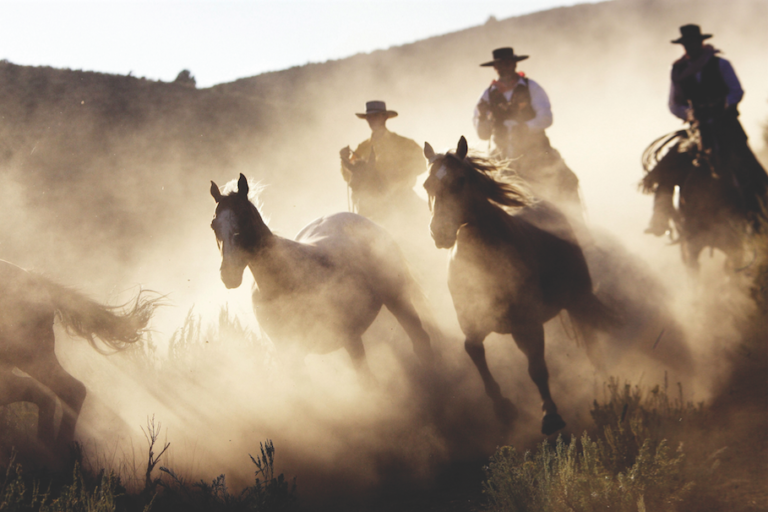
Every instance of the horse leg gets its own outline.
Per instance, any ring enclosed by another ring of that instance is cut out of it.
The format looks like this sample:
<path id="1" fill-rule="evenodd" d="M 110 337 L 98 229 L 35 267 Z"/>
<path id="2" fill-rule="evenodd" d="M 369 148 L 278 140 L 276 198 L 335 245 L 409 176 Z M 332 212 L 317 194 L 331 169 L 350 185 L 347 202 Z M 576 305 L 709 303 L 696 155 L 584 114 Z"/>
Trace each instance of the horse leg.
<path id="1" fill-rule="evenodd" d="M 430 336 L 423 327 L 421 320 L 412 302 L 404 297 L 400 297 L 394 300 L 385 303 L 388 310 L 392 313 L 403 328 L 413 343 L 414 351 L 422 364 L 429 365 L 433 362 L 433 355 L 430 343 Z"/>
<path id="2" fill-rule="evenodd" d="M 538 389 L 543 402 L 542 407 L 544 414 L 542 425 L 542 434 L 549 435 L 563 428 L 566 424 L 558 413 L 556 405 L 551 396 L 548 382 L 549 376 L 544 354 L 544 332 L 543 325 L 535 322 L 513 322 L 512 335 L 517 345 L 526 356 L 528 360 L 528 373 Z"/>
<path id="3" fill-rule="evenodd" d="M 467 337 L 465 341 L 465 350 L 477 368 L 480 374 L 484 384 L 486 393 L 493 401 L 494 411 L 499 421 L 506 425 L 511 425 L 517 416 L 517 410 L 510 400 L 506 398 L 501 394 L 500 387 L 491 374 L 485 356 L 484 337 Z"/>
<path id="4" fill-rule="evenodd" d="M 0 405 L 4 406 L 18 402 L 27 402 L 34 403 L 38 408 L 37 438 L 49 448 L 54 446 L 54 418 L 56 406 L 56 398 L 32 378 L 14 374 L 12 367 L 3 365 L 0 371 Z"/>
<path id="5" fill-rule="evenodd" d="M 362 337 L 358 336 L 359 337 L 351 337 L 344 346 L 347 351 L 360 378 L 362 383 L 367 386 L 372 386 L 376 381 L 367 362 L 364 345 L 363 344 Z"/>
<path id="6" fill-rule="evenodd" d="M 684 263 L 692 275 L 697 275 L 700 269 L 699 260 L 699 256 L 704 247 L 697 241 L 695 242 L 691 240 L 683 240 L 681 243 L 681 248 L 682 258 Z"/>
<path id="7" fill-rule="evenodd" d="M 56 358 L 53 351 L 42 354 L 34 363 L 19 367 L 39 382 L 47 387 L 60 399 L 62 406 L 62 418 L 56 442 L 58 448 L 66 448 L 74 439 L 76 423 L 86 395 L 86 389 L 84 385 L 65 371 Z M 51 327 L 49 336 L 53 337 L 53 331 Z"/>

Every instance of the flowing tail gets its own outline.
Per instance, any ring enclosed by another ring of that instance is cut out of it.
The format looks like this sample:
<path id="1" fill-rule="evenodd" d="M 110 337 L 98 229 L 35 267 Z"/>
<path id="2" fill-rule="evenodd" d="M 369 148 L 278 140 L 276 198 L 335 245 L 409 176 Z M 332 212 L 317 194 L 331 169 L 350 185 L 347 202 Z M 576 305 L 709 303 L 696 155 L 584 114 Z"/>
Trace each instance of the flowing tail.
<path id="1" fill-rule="evenodd" d="M 114 307 L 103 305 L 71 289 L 39 276 L 42 283 L 50 295 L 52 302 L 61 322 L 69 333 L 84 338 L 94 349 L 103 354 L 107 354 L 110 350 L 105 350 L 95 341 L 96 337 L 112 350 L 119 351 L 140 340 L 156 307 L 160 305 L 161 297 L 146 297 L 153 292 L 140 291 L 134 299 L 123 305 Z"/>
<path id="2" fill-rule="evenodd" d="M 603 303 L 594 293 L 589 293 L 581 297 L 570 306 L 567 310 L 571 317 L 578 326 L 586 326 L 605 331 L 621 327 L 623 323 L 621 316 L 612 308 Z"/>

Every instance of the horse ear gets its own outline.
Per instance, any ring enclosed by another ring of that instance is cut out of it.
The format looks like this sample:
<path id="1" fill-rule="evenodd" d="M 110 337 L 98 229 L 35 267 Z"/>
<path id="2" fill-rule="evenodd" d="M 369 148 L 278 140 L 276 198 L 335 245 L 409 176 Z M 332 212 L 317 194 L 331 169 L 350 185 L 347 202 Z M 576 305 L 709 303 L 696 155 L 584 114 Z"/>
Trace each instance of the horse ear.
<path id="1" fill-rule="evenodd" d="M 246 177 L 241 173 L 238 182 L 238 195 L 246 198 L 247 199 L 249 191 L 249 187 L 248 182 Z"/>
<path id="2" fill-rule="evenodd" d="M 430 164 L 433 163 L 436 157 L 436 154 L 434 150 L 431 145 L 427 142 L 425 142 L 424 147 L 424 155 Z"/>
<path id="3" fill-rule="evenodd" d="M 456 157 L 462 161 L 467 155 L 468 151 L 468 145 L 466 140 L 464 136 L 461 136 L 458 143 L 456 151 Z"/>
<path id="4" fill-rule="evenodd" d="M 217 203 L 221 202 L 222 196 L 218 186 L 214 183 L 216 182 L 211 181 L 211 186 L 210 190 L 211 194 Z"/>

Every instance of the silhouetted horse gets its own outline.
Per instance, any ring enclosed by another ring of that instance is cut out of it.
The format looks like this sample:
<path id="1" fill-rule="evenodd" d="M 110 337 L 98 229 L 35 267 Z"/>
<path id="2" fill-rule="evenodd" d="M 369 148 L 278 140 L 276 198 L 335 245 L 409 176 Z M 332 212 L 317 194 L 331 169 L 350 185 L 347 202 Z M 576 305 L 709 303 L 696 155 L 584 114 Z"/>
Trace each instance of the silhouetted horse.
<path id="1" fill-rule="evenodd" d="M 86 395 L 86 387 L 62 368 L 54 352 L 54 318 L 56 314 L 68 331 L 87 340 L 93 347 L 103 353 L 93 338 L 98 337 L 109 349 L 120 350 L 139 340 L 157 304 L 156 299 L 145 300 L 140 292 L 129 311 L 121 313 L 114 308 L 96 303 L 81 294 L 0 259 L 0 406 L 16 402 L 32 402 L 38 406 L 38 437 L 47 447 L 63 449 L 73 440 L 77 419 Z M 58 434 L 55 434 L 54 415 L 57 401 L 43 387 L 47 387 L 61 402 L 63 412 Z M 32 377 L 24 377 L 14 373 L 15 367 Z"/>
<path id="2" fill-rule="evenodd" d="M 533 204 L 518 185 L 496 181 L 491 175 L 498 170 L 494 162 L 481 158 L 467 156 L 467 141 L 462 136 L 455 151 L 437 155 L 428 143 L 423 151 L 432 166 L 424 186 L 428 193 L 432 210 L 431 233 L 437 248 L 451 248 L 448 283 L 460 325 L 466 337 L 465 348 L 481 375 L 487 395 L 493 400 L 495 413 L 503 422 L 512 422 L 516 413 L 510 401 L 502 396 L 499 386 L 490 373 L 485 357 L 484 340 L 491 332 L 510 334 L 527 358 L 529 375 L 537 386 L 543 401 L 542 433 L 549 435 L 566 426 L 550 394 L 547 367 L 544 356 L 544 324 L 565 308 L 584 341 L 591 358 L 595 361 L 595 328 L 608 323 L 612 315 L 593 293 L 591 279 L 584 256 L 564 215 L 544 202 Z M 502 207 L 523 207 L 517 214 L 511 215 Z"/>
<path id="3" fill-rule="evenodd" d="M 704 248 L 718 249 L 725 253 L 730 267 L 736 270 L 744 264 L 744 243 L 752 230 L 752 220 L 761 215 L 760 206 L 764 199 L 765 173 L 747 147 L 739 148 L 731 158 L 724 158 L 717 152 L 717 147 L 708 147 L 695 123 L 688 129 L 675 132 L 659 138 L 645 149 L 642 159 L 643 167 L 647 174 L 641 182 L 641 188 L 647 194 L 658 189 L 668 189 L 667 202 L 671 202 L 672 189 L 678 187 L 678 203 L 670 214 L 680 243 L 683 262 L 692 269 L 698 269 L 698 258 Z"/>
<path id="4" fill-rule="evenodd" d="M 389 309 L 412 340 L 416 354 L 423 363 L 431 359 L 430 339 L 412 302 L 412 294 L 415 286 L 399 248 L 386 231 L 368 219 L 352 213 L 339 213 L 317 219 L 301 230 L 294 241 L 274 235 L 263 221 L 256 207 L 248 200 L 249 184 L 241 173 L 236 191 L 223 196 L 217 185 L 211 181 L 211 193 L 217 204 L 212 226 L 222 255 L 221 278 L 227 288 L 237 288 L 241 283 L 244 270 L 247 266 L 254 276 L 253 305 L 259 324 L 280 349 L 298 348 L 302 356 L 308 353 L 326 353 L 344 347 L 363 378 L 371 378 L 361 337 L 373 322 L 383 305 Z"/>

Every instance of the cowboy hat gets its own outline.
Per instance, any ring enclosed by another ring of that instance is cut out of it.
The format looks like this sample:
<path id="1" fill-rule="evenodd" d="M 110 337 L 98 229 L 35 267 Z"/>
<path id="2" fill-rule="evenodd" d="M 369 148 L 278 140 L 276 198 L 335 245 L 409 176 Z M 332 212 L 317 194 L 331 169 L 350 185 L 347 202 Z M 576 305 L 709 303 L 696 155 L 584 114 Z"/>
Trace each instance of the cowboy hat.
<path id="1" fill-rule="evenodd" d="M 526 55 L 516 55 L 512 47 L 505 47 L 493 50 L 492 54 L 493 60 L 482 64 L 479 66 L 492 66 L 499 62 L 511 60 L 516 62 L 524 60 L 530 57 Z"/>
<path id="2" fill-rule="evenodd" d="M 370 115 L 382 113 L 387 113 L 387 119 L 395 117 L 399 114 L 395 111 L 387 110 L 386 105 L 384 101 L 367 101 L 366 104 L 366 113 L 356 113 L 356 116 L 362 119 L 366 118 Z"/>
<path id="3" fill-rule="evenodd" d="M 675 40 L 670 41 L 676 44 L 683 44 L 687 42 L 700 41 L 713 37 L 711 34 L 701 34 L 701 30 L 699 26 L 694 24 L 689 24 L 680 27 L 681 37 Z"/>

